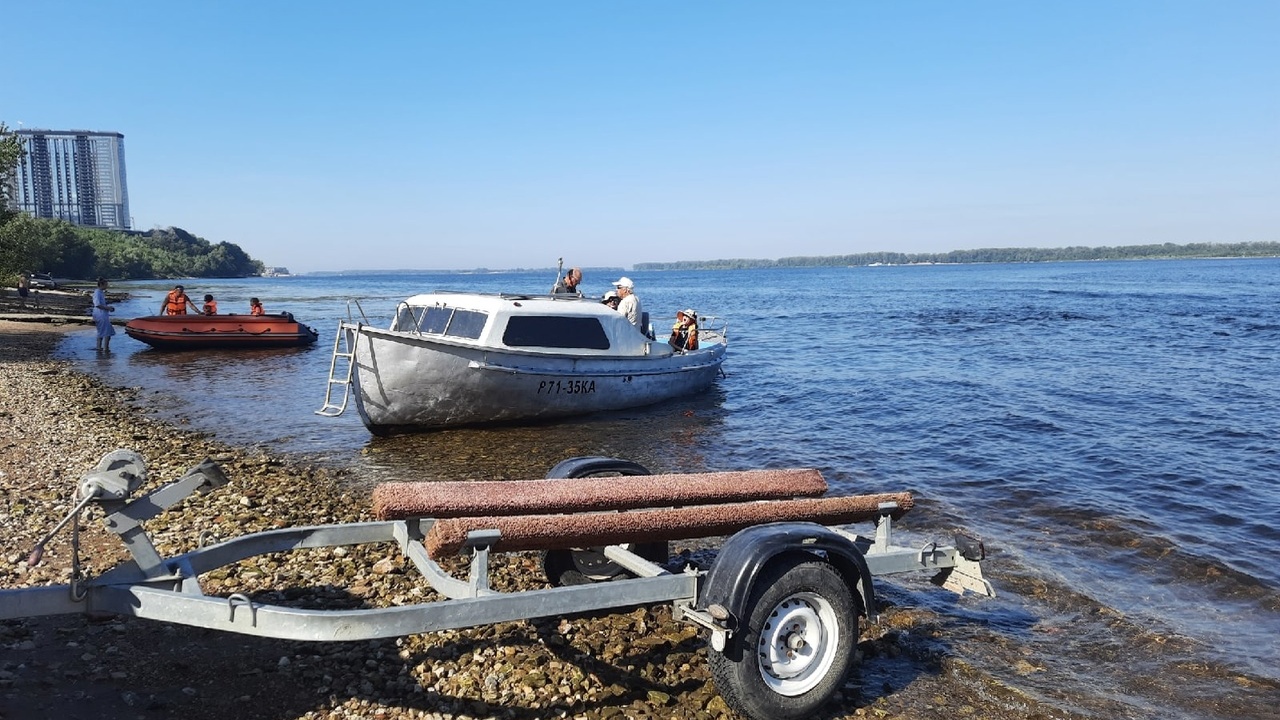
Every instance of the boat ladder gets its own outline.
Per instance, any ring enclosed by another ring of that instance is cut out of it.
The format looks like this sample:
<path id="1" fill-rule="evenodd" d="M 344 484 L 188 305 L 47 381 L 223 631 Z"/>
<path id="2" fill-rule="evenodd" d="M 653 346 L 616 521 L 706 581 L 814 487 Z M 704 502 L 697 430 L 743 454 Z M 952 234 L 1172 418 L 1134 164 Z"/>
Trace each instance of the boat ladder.
<path id="1" fill-rule="evenodd" d="M 315 414 L 328 417 L 339 417 L 346 409 L 349 399 L 351 383 L 355 364 L 354 359 L 362 325 L 368 322 L 359 303 L 354 302 L 363 319 L 363 323 L 340 319 L 331 356 L 331 362 L 328 375 L 324 405 Z M 334 400 L 334 386 L 342 386 L 340 402 Z M 345 360 L 345 372 L 340 375 L 339 360 Z M 348 318 L 351 318 L 351 302 L 348 302 Z"/>

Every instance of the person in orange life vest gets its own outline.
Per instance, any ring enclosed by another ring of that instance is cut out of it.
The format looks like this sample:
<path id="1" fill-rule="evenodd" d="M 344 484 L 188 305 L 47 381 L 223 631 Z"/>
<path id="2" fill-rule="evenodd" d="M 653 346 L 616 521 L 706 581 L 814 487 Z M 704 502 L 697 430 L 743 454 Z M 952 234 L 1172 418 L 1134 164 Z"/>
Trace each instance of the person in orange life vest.
<path id="1" fill-rule="evenodd" d="M 265 314 L 265 310 L 257 297 L 250 299 L 250 314 L 256 316 L 260 316 Z"/>
<path id="2" fill-rule="evenodd" d="M 190 306 L 193 311 L 197 313 L 199 312 L 195 305 L 186 294 L 182 285 L 176 285 L 167 295 L 162 304 L 161 310 L 161 314 L 168 315 L 183 315 L 187 314 L 186 308 Z"/>
<path id="3" fill-rule="evenodd" d="M 698 346 L 698 331 L 696 313 L 691 309 L 687 309 L 677 312 L 676 319 L 668 342 L 675 350 L 696 350 Z"/>
<path id="4" fill-rule="evenodd" d="M 217 315 L 217 304 L 214 298 L 211 294 L 206 294 L 204 297 L 204 302 L 202 308 L 202 314 L 207 315 Z"/>

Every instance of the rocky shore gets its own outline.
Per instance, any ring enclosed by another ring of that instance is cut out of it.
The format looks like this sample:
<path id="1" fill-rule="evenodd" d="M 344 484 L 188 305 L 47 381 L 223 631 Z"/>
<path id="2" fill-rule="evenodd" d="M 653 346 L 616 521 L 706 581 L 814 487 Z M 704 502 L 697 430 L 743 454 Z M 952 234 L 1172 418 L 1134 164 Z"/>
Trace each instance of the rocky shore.
<path id="1" fill-rule="evenodd" d="M 82 287 L 67 287 L 55 290 L 43 289 L 31 289 L 25 300 L 18 295 L 16 288 L 0 288 L 0 321 L 16 321 L 76 326 L 93 324 L 90 312 L 92 284 Z M 109 291 L 107 295 L 109 302 L 118 302 L 128 298 L 127 294 Z M 123 326 L 127 320 L 113 318 L 113 324 Z"/>
<path id="2" fill-rule="evenodd" d="M 533 620 L 370 642 L 320 644 L 269 640 L 132 619 L 76 616 L 0 621 L 0 718 L 347 718 L 731 718 L 711 681 L 706 662 L 706 637 L 692 626 L 672 621 L 669 607 L 657 606 L 584 617 Z M 370 519 L 368 491 L 340 470 L 307 466 L 266 454 L 226 446 L 192 432 L 143 419 L 137 391 L 108 387 L 49 357 L 64 332 L 73 326 L 0 320 L 0 521 L 3 532 L 0 590 L 63 583 L 75 572 L 70 527 L 49 541 L 41 565 L 29 567 L 28 552 L 68 512 L 76 481 L 110 450 L 129 447 L 148 461 L 147 491 L 173 479 L 208 457 L 218 462 L 232 482 L 219 490 L 191 498 L 145 524 L 164 556 L 195 549 L 201 535 L 227 538 L 269 528 Z M 887 609 L 880 624 L 865 629 L 859 649 L 864 661 L 820 718 L 1062 718 L 1070 715 L 1041 705 L 938 650 L 941 622 L 922 611 Z M 203 577 L 206 594 L 244 593 L 278 603 L 320 608 L 403 605 L 434 597 L 392 546 L 359 549 L 308 550 L 247 561 Z M 101 512 L 90 509 L 79 526 L 79 565 L 84 576 L 95 575 L 127 558 L 121 543 L 101 527 Z M 544 586 L 537 556 L 516 553 L 496 560 L 495 586 L 504 590 Z"/>

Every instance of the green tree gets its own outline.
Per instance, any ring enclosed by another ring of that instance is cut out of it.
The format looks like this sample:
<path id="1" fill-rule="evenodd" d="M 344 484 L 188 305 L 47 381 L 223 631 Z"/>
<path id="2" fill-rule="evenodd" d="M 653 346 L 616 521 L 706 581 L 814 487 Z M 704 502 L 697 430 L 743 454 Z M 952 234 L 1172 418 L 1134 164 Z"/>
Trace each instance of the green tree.
<path id="1" fill-rule="evenodd" d="M 37 219 L 21 212 L 0 226 L 0 278 L 12 278 L 21 271 L 48 271 L 60 277 L 87 280 L 99 276 L 117 279 L 148 279 L 164 277 L 242 277 L 261 273 L 262 263 L 251 258 L 237 245 L 224 242 L 213 244 L 182 229 L 172 228 L 151 231 L 140 235 L 99 228 L 79 227 L 61 220 Z"/>
<path id="2" fill-rule="evenodd" d="M 14 197 L 17 166 L 23 155 L 23 150 L 21 142 L 17 135 L 9 130 L 6 124 L 0 121 L 0 225 L 4 224 L 18 214 L 12 207 L 16 198 Z"/>
<path id="3" fill-rule="evenodd" d="M 77 227 L 64 221 L 39 220 L 20 212 L 0 227 L 0 267 L 12 273 L 25 271 L 48 272 L 58 276 L 79 278 L 85 276 L 84 269 L 92 267 L 95 259 L 95 252 L 91 244 L 79 232 Z"/>

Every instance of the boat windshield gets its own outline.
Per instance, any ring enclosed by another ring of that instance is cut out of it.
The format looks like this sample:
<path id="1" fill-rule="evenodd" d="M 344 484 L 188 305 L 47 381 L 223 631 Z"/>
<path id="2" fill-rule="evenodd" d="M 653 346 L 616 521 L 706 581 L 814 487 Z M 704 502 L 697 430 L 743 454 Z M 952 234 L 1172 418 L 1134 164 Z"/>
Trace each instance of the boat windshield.
<path id="1" fill-rule="evenodd" d="M 440 306 L 424 307 L 413 307 L 401 304 L 393 330 L 404 331 L 416 330 L 421 333 L 433 334 L 472 339 L 479 339 L 489 315 L 485 312 Z"/>

